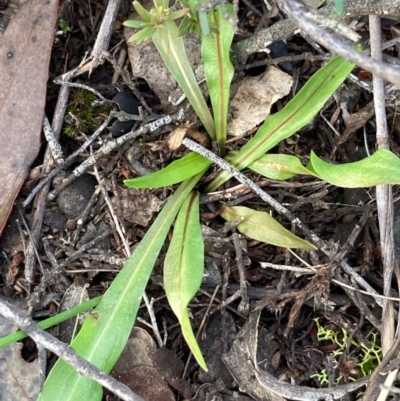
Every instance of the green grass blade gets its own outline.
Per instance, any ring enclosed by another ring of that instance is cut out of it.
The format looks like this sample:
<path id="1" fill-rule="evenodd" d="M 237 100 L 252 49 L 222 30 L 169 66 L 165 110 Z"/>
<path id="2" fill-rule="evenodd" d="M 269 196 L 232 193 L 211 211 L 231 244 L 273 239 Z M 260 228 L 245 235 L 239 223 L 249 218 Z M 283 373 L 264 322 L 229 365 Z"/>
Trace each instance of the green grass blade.
<path id="1" fill-rule="evenodd" d="M 166 168 L 146 176 L 124 180 L 124 184 L 130 188 L 157 188 L 172 185 L 184 181 L 205 170 L 212 164 L 209 160 L 196 153 L 190 153 L 185 156 L 171 163 Z"/>
<path id="2" fill-rule="evenodd" d="M 215 141 L 215 127 L 213 118 L 208 108 L 187 56 L 183 39 L 179 35 L 179 30 L 175 22 L 171 21 L 164 21 L 162 27 L 156 30 L 152 37 L 154 43 L 158 51 L 162 57 L 167 67 L 181 88 L 206 129 L 211 138 Z"/>
<path id="3" fill-rule="evenodd" d="M 320 177 L 319 178 L 339 187 L 352 188 L 365 187 L 369 187 L 381 184 L 400 184 L 400 159 L 390 151 L 385 149 L 380 149 L 371 156 L 357 162 L 341 164 L 333 164 L 325 162 L 316 156 L 314 152 L 311 153 L 310 164 L 306 167 Z"/>
<path id="4" fill-rule="evenodd" d="M 187 309 L 189 303 L 200 288 L 204 266 L 204 243 L 201 230 L 199 212 L 199 193 L 193 192 L 187 199 L 182 206 L 178 215 L 174 230 L 172 239 L 164 263 L 164 285 L 166 294 L 170 305 L 181 325 L 183 335 L 192 352 L 200 366 L 205 370 L 208 370 L 192 330 L 189 319 Z"/>
<path id="5" fill-rule="evenodd" d="M 232 221 L 239 218 L 244 218 L 243 222 L 236 226 L 238 230 L 249 237 L 272 245 L 289 248 L 294 248 L 314 250 L 317 248 L 309 242 L 298 237 L 285 228 L 267 213 L 265 212 L 258 211 L 245 207 L 237 207 L 225 206 L 221 214 L 222 217 L 228 221 Z"/>
<path id="6" fill-rule="evenodd" d="M 99 296 L 76 306 L 70 309 L 44 320 L 37 323 L 38 327 L 45 329 L 52 327 L 81 313 L 85 312 L 94 307 L 98 305 L 103 296 Z M 20 340 L 27 337 L 26 333 L 20 330 L 16 332 L 0 338 L 0 348 Z"/>
<path id="7" fill-rule="evenodd" d="M 339 56 L 334 58 L 312 76 L 309 80 L 299 92 L 280 112 L 268 117 L 264 123 L 258 130 L 256 134 L 240 151 L 232 162 L 233 166 L 239 170 L 241 170 L 256 160 L 282 140 L 292 135 L 308 123 L 319 111 L 330 97 L 345 79 L 354 66 Z M 207 187 L 206 191 L 212 192 L 230 178 L 230 174 L 225 171 L 219 174 Z"/>
<path id="8" fill-rule="evenodd" d="M 225 19 L 221 10 L 221 6 L 219 6 L 209 15 L 210 25 L 216 26 L 218 33 L 212 33 L 208 36 L 202 34 L 202 42 L 201 51 L 205 74 L 210 96 L 214 117 L 216 133 L 216 140 L 219 142 L 221 151 L 224 152 L 225 145 L 227 134 L 227 123 L 229 99 L 230 87 L 234 71 L 233 65 L 230 60 L 230 50 L 234 34 L 234 30 L 231 22 Z M 233 13 L 232 5 L 227 4 L 226 8 L 228 12 Z"/>
<path id="9" fill-rule="evenodd" d="M 71 345 L 79 354 L 105 372 L 110 371 L 122 352 L 133 326 L 145 287 L 170 227 L 181 206 L 194 186 L 202 176 L 200 174 L 183 183 L 169 200 L 121 271 L 114 280 L 99 304 L 91 314 L 86 318 L 82 328 Z M 39 396 L 38 401 L 50 401 L 59 400 L 61 395 L 63 401 L 79 401 L 83 400 L 100 401 L 102 396 L 102 387 L 92 380 L 82 376 L 65 362 L 59 358 L 48 376 L 42 392 Z"/>

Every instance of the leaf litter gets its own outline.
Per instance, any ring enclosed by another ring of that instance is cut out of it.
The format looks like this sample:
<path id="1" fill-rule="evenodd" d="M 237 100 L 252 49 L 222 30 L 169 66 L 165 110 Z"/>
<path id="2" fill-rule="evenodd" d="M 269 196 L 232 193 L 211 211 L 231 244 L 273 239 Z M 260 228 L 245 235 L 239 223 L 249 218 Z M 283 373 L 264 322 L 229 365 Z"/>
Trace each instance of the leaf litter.
<path id="1" fill-rule="evenodd" d="M 0 399 L 14 401 L 32 401 L 36 400 L 42 384 L 39 367 L 39 361 L 37 358 L 32 361 L 27 361 L 22 357 L 21 353 L 23 345 L 20 343 L 14 343 L 0 349 Z M 18 327 L 0 315 L 0 336 L 2 337 L 15 331 Z"/>
<path id="2" fill-rule="evenodd" d="M 312 322 L 311 316 L 324 315 L 320 309 L 313 310 L 313 298 L 324 297 L 338 301 L 334 307 L 346 305 L 349 316 L 358 316 L 356 307 L 347 305 L 351 300 L 341 293 L 328 294 L 329 277 L 315 275 L 311 280 L 304 276 L 267 270 L 259 267 L 258 262 L 268 261 L 286 266 L 292 257 L 284 247 L 275 249 L 261 244 L 253 240 L 247 240 L 243 263 L 246 267 L 246 279 L 251 299 L 263 298 L 268 307 L 264 319 L 263 326 L 268 326 L 281 350 L 274 355 L 275 374 L 290 380 L 294 371 L 304 374 L 297 380 L 301 385 L 318 384 L 309 378 L 310 367 L 314 368 L 313 361 L 308 360 L 305 354 L 312 347 L 314 352 L 321 352 L 322 346 L 327 346 L 314 340 L 316 327 Z M 332 188 L 309 177 L 297 177 L 287 182 L 269 181 L 268 191 L 286 204 L 314 229 L 333 241 L 346 243 L 345 228 L 353 225 L 360 213 L 360 207 L 355 200 L 352 205 L 338 206 L 342 197 L 349 199 L 345 191 Z M 145 345 L 132 346 L 129 342 L 125 350 L 129 359 L 144 363 L 142 367 L 126 367 L 118 372 L 116 365 L 114 373 L 139 392 L 140 383 L 134 383 L 136 373 L 146 384 L 145 392 L 154 387 L 156 399 L 174 399 L 173 388 L 186 399 L 191 395 L 198 401 L 206 398 L 196 380 L 195 374 L 185 376 L 191 378 L 193 387 L 189 389 L 187 383 L 173 384 L 177 376 L 182 374 L 181 368 L 171 373 L 159 368 L 160 362 L 138 353 L 140 349 L 147 349 Z M 112 197 L 118 219 L 122 222 L 124 231 L 131 242 L 136 244 L 143 236 L 147 226 L 169 194 L 169 190 L 139 191 L 130 199 L 131 192 L 122 187 L 116 191 L 111 186 L 106 189 Z M 234 222 L 224 228 L 218 217 L 220 212 L 204 195 L 201 201 L 202 218 L 215 237 L 214 242 L 223 244 L 223 249 L 210 246 L 206 247 L 206 264 L 211 263 L 221 272 L 225 269 L 225 286 L 228 276 L 231 284 L 226 295 L 235 295 L 234 291 L 240 283 L 238 261 L 235 257 L 233 240 L 227 234 L 238 225 Z M 320 121 L 316 121 L 317 129 L 289 138 L 280 144 L 280 153 L 299 156 L 305 165 L 312 148 L 319 157 L 341 162 L 353 156 L 352 147 L 347 143 L 338 148 L 342 138 L 337 142 L 329 130 Z M 248 341 L 250 352 L 245 355 L 234 345 L 230 353 L 223 340 L 218 344 L 224 351 L 223 361 L 230 371 L 229 359 L 234 353 L 236 357 L 253 357 L 251 361 L 243 359 L 238 366 L 243 367 L 253 363 L 255 370 L 247 369 L 253 384 L 244 383 L 245 371 L 238 375 L 232 374 L 241 389 L 250 395 L 257 394 L 258 399 L 281 400 L 281 396 L 272 384 L 266 392 L 265 377 L 254 362 L 255 342 L 257 330 L 254 317 L 250 316 L 251 332 L 246 335 L 245 316 L 235 316 L 237 326 L 242 328 L 236 341 Z M 97 248 L 95 243 L 94 248 L 83 255 L 84 261 L 77 256 L 66 271 L 71 283 L 75 271 L 81 269 L 80 275 L 92 284 L 90 289 L 91 297 L 100 292 L 111 282 L 117 269 L 110 257 Z M 81 236 L 91 223 L 98 225 L 101 219 L 112 225 L 110 214 L 105 211 L 104 200 L 101 196 L 86 202 L 91 207 L 87 215 L 83 210 L 78 217 L 74 217 L 77 230 L 57 232 L 44 232 L 45 236 L 53 234 L 52 242 L 57 260 L 61 262 L 67 256 L 75 253 L 74 236 Z M 156 57 L 155 50 L 136 50 L 136 57 L 132 63 L 133 46 L 128 45 L 132 67 L 146 72 L 147 76 L 134 73 L 136 78 L 144 78 L 147 82 L 139 81 L 139 88 L 150 97 L 150 106 L 159 111 L 174 110 L 169 102 L 171 91 L 177 87 L 173 82 L 167 87 L 157 89 L 150 79 L 159 79 L 160 65 L 141 57 L 144 51 L 152 52 L 149 57 Z M 143 151 L 136 161 L 143 170 L 157 170 L 175 160 L 182 149 L 172 153 L 167 147 L 151 146 L 153 141 L 161 142 L 166 139 L 150 135 L 143 143 L 135 143 Z M 356 265 L 365 260 L 361 267 L 367 275 L 372 273 L 365 265 L 372 266 L 381 258 L 377 249 L 378 235 L 374 227 L 375 223 L 372 219 L 363 234 L 362 248 L 350 249 L 349 260 Z M 188 353 L 178 332 L 171 327 L 175 321 L 166 304 L 159 300 L 155 307 L 158 318 L 168 320 L 168 346 L 181 356 Z M 363 143 L 356 130 L 371 118 L 371 111 L 364 112 L 362 103 L 349 112 L 358 120 L 354 122 L 344 117 L 348 136 L 353 145 Z M 222 194 L 225 200 L 239 202 L 228 206 L 232 208 L 245 205 L 271 212 L 251 194 L 240 192 L 240 188 L 230 188 Z M 29 166 L 35 158 L 40 144 L 39 137 L 42 115 L 36 123 L 36 139 L 21 169 L 26 177 L 29 171 Z M 207 295 L 199 294 L 190 306 L 195 329 L 199 328 L 199 320 L 204 312 L 201 303 L 208 301 Z M 119 159 L 112 166 L 120 186 L 123 179 L 136 170 Z M 148 288 L 153 296 L 163 294 L 160 266 L 156 266 Z M 223 394 L 236 388 L 225 379 L 223 384 L 215 382 L 215 386 L 205 379 L 203 386 L 208 386 L 212 394 Z M 256 124 L 257 116 L 249 114 L 249 122 L 242 124 L 248 130 L 240 129 L 240 135 L 247 134 Z M 325 260 L 320 256 L 304 254 L 301 250 L 300 255 L 314 265 Z M 215 343 L 208 346 L 203 342 L 202 349 L 205 354 L 212 354 Z M 13 187 L 12 203 L 23 181 Z M 100 165 L 110 172 L 109 160 L 102 160 Z M 116 240 L 112 242 L 116 253 L 121 253 L 121 247 Z M 9 264 L 13 276 L 18 278 L 18 268 Z M 153 386 L 147 380 L 154 377 L 160 386 Z M 336 106 L 331 104 L 324 112 L 331 114 Z M 314 196 L 316 189 L 323 189 L 324 196 Z M 91 25 L 86 21 L 80 21 L 80 28 Z M 241 102 L 236 108 L 241 112 L 246 106 Z M 398 128 L 393 126 L 395 138 L 399 137 Z M 65 139 L 61 140 L 71 146 L 77 144 Z M 267 109 L 274 107 L 272 102 L 266 102 Z M 279 70 L 272 66 L 267 73 Z M 62 292 L 55 282 L 56 293 Z M 91 79 L 90 84 L 97 87 L 96 81 Z M 212 243 L 214 237 L 210 236 L 206 241 Z M 296 356 L 287 351 L 289 345 Z M 141 312 L 141 316 L 148 319 L 146 312 Z M 172 361 L 174 353 L 165 358 Z M 284 82 L 290 86 L 290 76 Z M 233 144 L 244 140 L 235 138 Z M 47 304 L 43 301 L 42 308 L 47 309 Z M 15 348 L 16 362 L 19 349 Z M 135 218 L 130 215 L 135 212 L 139 212 Z M 87 269 L 87 274 L 82 268 L 83 263 Z M 304 335 L 303 343 L 297 340 Z M 150 347 L 154 352 L 156 348 L 154 344 Z M 340 119 L 337 124 L 344 128 Z M 261 386 L 260 394 L 255 388 Z M 340 325 L 336 323 L 336 329 L 340 330 Z M 369 135 L 368 142 L 374 143 Z M 69 68 L 74 68 L 70 61 Z M 114 93 L 106 96 L 112 98 Z M 106 74 L 105 69 L 99 68 Z"/>
<path id="3" fill-rule="evenodd" d="M 2 189 L 0 193 L 0 233 L 3 231 L 21 187 L 31 171 L 31 166 L 38 155 L 41 144 L 41 130 L 44 114 L 50 58 L 54 37 L 54 30 L 59 2 L 55 0 L 46 1 L 32 0 L 21 5 L 17 13 L 11 20 L 5 32 L 0 38 L 0 161 L 0 174 L 2 178 Z M 15 343 L 0 350 L 0 399 L 9 400 L 31 401 L 36 399 L 42 385 L 38 359 L 34 357 L 30 363 L 21 357 L 22 344 Z M 14 282 L 19 270 L 15 259 L 18 254 L 14 254 L 7 276 L 6 286 L 11 286 Z M 10 332 L 10 322 L 0 316 L 1 321 L 0 326 L 2 336 Z"/>

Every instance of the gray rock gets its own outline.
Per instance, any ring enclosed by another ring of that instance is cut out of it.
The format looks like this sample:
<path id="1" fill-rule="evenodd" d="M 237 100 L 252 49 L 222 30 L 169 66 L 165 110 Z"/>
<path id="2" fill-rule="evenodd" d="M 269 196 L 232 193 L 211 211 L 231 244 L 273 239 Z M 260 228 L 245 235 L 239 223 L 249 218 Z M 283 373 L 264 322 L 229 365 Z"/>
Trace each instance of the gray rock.
<path id="1" fill-rule="evenodd" d="M 67 218 L 72 219 L 79 217 L 92 197 L 96 184 L 96 179 L 88 174 L 83 174 L 64 189 L 60 193 L 56 199 L 59 209 Z"/>

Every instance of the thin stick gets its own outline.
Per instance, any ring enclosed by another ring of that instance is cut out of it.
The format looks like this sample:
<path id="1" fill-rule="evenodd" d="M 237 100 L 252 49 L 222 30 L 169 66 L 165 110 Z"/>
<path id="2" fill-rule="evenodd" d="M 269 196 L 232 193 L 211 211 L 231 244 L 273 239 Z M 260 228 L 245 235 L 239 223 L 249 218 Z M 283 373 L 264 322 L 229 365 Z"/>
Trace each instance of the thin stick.
<path id="1" fill-rule="evenodd" d="M 87 85 L 79 83 L 66 81 L 61 79 L 56 79 L 55 78 L 54 83 L 59 85 L 64 86 L 75 88 L 78 88 L 86 90 L 94 94 L 101 99 L 103 103 L 110 105 L 114 105 L 114 102 L 107 99 L 99 92 L 91 87 Z"/>
<path id="2" fill-rule="evenodd" d="M 90 73 L 92 72 L 93 68 L 97 66 L 100 61 L 99 59 L 103 50 L 107 50 L 110 42 L 118 12 L 121 2 L 121 0 L 109 0 L 106 11 L 104 15 L 100 29 L 95 42 L 91 56 L 92 60 L 90 68 Z"/>
<path id="3" fill-rule="evenodd" d="M 363 54 L 358 52 L 350 46 L 344 44 L 321 28 L 316 25 L 313 21 L 305 16 L 300 6 L 295 2 L 291 0 L 278 0 L 278 4 L 289 14 L 292 19 L 296 21 L 299 27 L 316 41 L 331 51 L 360 66 L 378 76 L 383 78 L 392 83 L 400 86 L 400 78 L 399 69 L 388 64 L 374 60 Z"/>
<path id="4" fill-rule="evenodd" d="M 17 207 L 22 223 L 24 226 L 28 235 L 29 240 L 29 244 L 34 244 L 35 240 L 24 216 L 23 213 L 22 209 L 18 203 L 17 202 Z M 45 271 L 36 245 L 34 245 L 33 247 L 32 245 L 32 250 L 36 258 L 38 264 L 40 268 L 41 273 L 44 274 Z M 26 255 L 28 252 L 28 247 L 24 247 L 25 253 Z"/>
<path id="5" fill-rule="evenodd" d="M 36 250 L 41 234 L 41 230 L 44 217 L 44 213 L 47 202 L 47 197 L 50 186 L 50 181 L 41 186 L 41 189 L 35 192 L 31 199 L 37 194 L 34 204 L 33 211 L 31 217 L 31 227 L 32 239 L 28 242 L 25 254 L 25 263 L 24 274 L 29 286 L 28 291 L 30 293 L 30 285 L 33 283 L 36 272 L 36 260 L 35 258 Z M 64 87 L 60 90 L 52 123 L 52 128 L 55 138 L 59 139 L 69 95 L 69 88 Z M 53 159 L 49 147 L 47 147 L 44 158 L 44 164 L 48 166 L 53 165 Z M 47 173 L 51 170 L 49 166 L 44 172 Z"/>
<path id="6" fill-rule="evenodd" d="M 271 43 L 280 40 L 286 39 L 293 34 L 297 27 L 294 19 L 288 18 L 279 21 L 267 28 L 260 30 L 247 39 L 242 40 L 236 43 L 232 47 L 231 58 L 235 61 L 245 62 L 247 56 L 253 53 L 262 51 Z M 343 1 L 344 10 L 342 18 L 355 17 L 359 17 L 371 15 L 379 15 L 395 19 L 400 16 L 400 11 L 397 0 L 359 1 L 350 1 Z M 331 16 L 335 13 L 334 4 L 329 4 L 317 11 L 326 16 Z M 303 1 L 308 4 L 313 2 Z"/>
<path id="7" fill-rule="evenodd" d="M 85 172 L 88 168 L 92 166 L 102 157 L 126 142 L 144 134 L 151 132 L 153 132 L 162 126 L 181 120 L 185 117 L 182 109 L 177 113 L 170 116 L 169 115 L 147 124 L 134 131 L 109 141 L 105 144 L 91 156 L 75 169 L 68 178 L 61 183 L 54 191 L 49 194 L 48 199 L 53 201 L 61 191 L 73 181 Z"/>
<path id="8" fill-rule="evenodd" d="M 379 224 L 381 252 L 383 267 L 383 292 L 385 296 L 390 295 L 395 260 L 394 249 L 393 226 L 393 197 L 391 185 L 377 185 L 376 190 L 376 200 Z M 373 74 L 374 104 L 376 119 L 376 137 L 378 148 L 390 149 L 385 106 L 385 93 L 383 80 L 379 75 Z M 395 333 L 394 308 L 393 303 L 386 301 L 383 308 L 382 317 L 381 333 L 382 351 L 383 355 L 387 354 L 393 345 Z M 378 60 L 382 60 L 381 27 L 380 16 L 370 16 L 369 20 L 371 51 L 371 57 Z M 385 385 L 391 386 L 397 375 L 398 368 L 386 376 Z M 384 377 L 380 376 L 375 376 L 370 384 L 372 387 L 379 388 L 383 381 Z M 382 388 L 377 400 L 382 401 L 386 400 L 389 393 L 388 389 Z M 366 400 L 376 399 L 376 395 L 367 391 L 365 397 Z"/>
<path id="9" fill-rule="evenodd" d="M 78 250 L 66 258 L 65 258 L 63 262 L 57 265 L 57 267 L 43 275 L 41 282 L 37 285 L 32 293 L 28 302 L 29 308 L 33 310 L 35 306 L 39 303 L 41 293 L 43 293 L 47 285 L 53 278 L 62 273 L 66 266 L 68 266 L 70 263 L 78 258 L 88 250 L 105 238 L 110 235 L 111 231 L 107 230 L 101 231 L 99 235 L 91 241 L 85 244 Z"/>
<path id="10" fill-rule="evenodd" d="M 383 266 L 383 279 L 384 281 L 383 292 L 387 297 L 390 293 L 394 263 L 393 217 L 393 200 L 392 189 L 390 185 L 377 185 L 376 190 L 376 200 L 379 223 L 381 251 Z M 376 137 L 378 148 L 390 149 L 386 117 L 384 83 L 382 79 L 374 74 L 373 78 L 374 96 L 374 103 L 376 119 Z M 385 354 L 391 346 L 394 338 L 394 324 L 393 307 L 392 303 L 385 303 L 383 310 L 382 321 L 386 322 L 381 326 L 381 337 L 383 354 Z M 380 17 L 374 16 L 370 16 L 369 20 L 370 24 L 371 56 L 380 61 L 382 57 L 381 40 L 381 30 Z"/>
<path id="11" fill-rule="evenodd" d="M 51 127 L 48 119 L 46 115 L 44 118 L 43 125 L 43 131 L 46 139 L 48 143 L 49 149 L 51 153 L 55 163 L 56 164 L 58 165 L 63 163 L 64 159 L 63 152 L 59 143 L 55 136 L 55 135 Z"/>
<path id="12" fill-rule="evenodd" d="M 27 198 L 23 203 L 22 206 L 25 207 L 29 205 L 36 193 L 44 187 L 50 184 L 51 179 L 57 175 L 61 171 L 65 169 L 71 165 L 74 161 L 77 156 L 84 152 L 99 136 L 105 129 L 108 125 L 112 118 L 111 113 L 110 115 L 82 146 L 68 157 L 67 158 L 64 163 L 58 166 L 53 170 L 35 187 Z M 68 90 L 68 87 L 62 87 L 61 91 L 62 90 Z"/>
<path id="13" fill-rule="evenodd" d="M 361 38 L 360 35 L 353 30 L 345 23 L 341 21 L 335 20 L 327 17 L 321 14 L 316 10 L 311 8 L 304 11 L 304 15 L 312 20 L 318 24 L 324 26 L 324 27 L 336 32 L 336 33 L 345 37 L 349 39 L 354 42 L 358 42 Z"/>
<path id="14" fill-rule="evenodd" d="M 158 327 L 156 317 L 154 311 L 153 305 L 155 300 L 152 297 L 150 301 L 149 300 L 146 292 L 144 292 L 143 295 L 143 299 L 145 303 L 147 310 L 148 310 L 151 323 L 151 324 L 148 325 L 152 328 L 159 347 L 161 347 L 164 345 Z"/>
<path id="15" fill-rule="evenodd" d="M 267 262 L 260 262 L 261 267 L 265 269 L 269 267 L 270 268 L 277 270 L 287 271 L 291 271 L 298 274 L 313 274 L 317 273 L 317 272 L 316 268 L 325 266 L 326 265 L 313 266 L 309 268 L 304 268 L 296 266 L 283 265 L 275 264 Z"/>
<path id="16" fill-rule="evenodd" d="M 238 308 L 239 312 L 245 315 L 249 315 L 250 305 L 247 292 L 247 283 L 243 261 L 242 243 L 241 242 L 240 235 L 236 233 L 233 233 L 232 237 L 235 249 L 236 254 L 235 259 L 237 266 L 239 274 L 240 284 L 240 289 L 241 301 Z"/>
<path id="17" fill-rule="evenodd" d="M 127 240 L 123 234 L 121 226 L 118 219 L 117 215 L 114 210 L 112 203 L 104 186 L 103 181 L 101 178 L 96 165 L 94 165 L 94 174 L 107 205 L 115 225 L 115 228 L 121 239 L 123 244 L 126 258 L 129 258 L 130 254 L 129 244 Z M 91 155 L 93 154 L 91 149 Z"/>

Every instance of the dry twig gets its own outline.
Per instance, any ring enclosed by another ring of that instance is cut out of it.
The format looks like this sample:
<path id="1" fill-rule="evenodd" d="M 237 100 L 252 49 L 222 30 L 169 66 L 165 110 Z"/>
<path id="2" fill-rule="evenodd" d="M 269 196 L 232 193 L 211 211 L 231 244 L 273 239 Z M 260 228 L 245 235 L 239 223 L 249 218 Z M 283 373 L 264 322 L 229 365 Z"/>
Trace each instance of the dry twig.
<path id="1" fill-rule="evenodd" d="M 29 242 L 25 254 L 25 265 L 24 274 L 29 286 L 33 283 L 36 270 L 36 262 L 35 257 L 37 246 L 39 242 L 44 215 L 45 207 L 47 203 L 47 197 L 50 187 L 50 180 L 42 186 L 40 192 L 37 196 L 34 203 L 33 208 L 31 228 L 32 238 Z M 60 91 L 57 102 L 52 124 L 52 128 L 55 137 L 58 141 L 60 134 L 69 94 L 69 87 L 63 87 Z M 51 166 L 53 164 L 53 160 L 49 146 L 47 147 L 44 158 L 44 164 L 49 167 L 45 168 L 45 173 L 50 172 Z"/>
<path id="2" fill-rule="evenodd" d="M 367 56 L 358 52 L 352 47 L 340 41 L 335 37 L 318 26 L 310 19 L 304 15 L 300 6 L 295 2 L 291 0 L 278 0 L 278 2 L 283 9 L 294 19 L 299 27 L 317 42 L 331 51 L 360 66 L 376 75 L 385 79 L 390 82 L 400 86 L 400 79 L 399 68 L 374 60 Z"/>
<path id="3" fill-rule="evenodd" d="M 376 188 L 376 198 L 380 232 L 381 253 L 383 265 L 384 295 L 390 295 L 392 281 L 392 277 L 395 265 L 393 229 L 393 200 L 392 189 L 390 185 L 378 185 Z M 376 134 L 377 143 L 379 148 L 390 149 L 386 118 L 384 84 L 383 79 L 374 74 L 373 78 L 374 96 L 374 101 L 377 131 Z M 381 338 L 383 355 L 387 354 L 393 346 L 395 330 L 394 319 L 394 309 L 392 301 L 386 301 L 383 308 L 381 331 Z M 374 16 L 370 16 L 369 20 L 370 24 L 371 56 L 376 59 L 382 60 L 381 37 L 381 30 L 380 17 Z M 374 376 L 364 397 L 365 400 L 372 400 L 385 401 L 389 393 L 388 389 L 382 389 L 377 399 L 377 390 L 385 377 L 383 376 Z M 386 376 L 385 386 L 391 387 L 399 369 L 395 369 Z"/>

